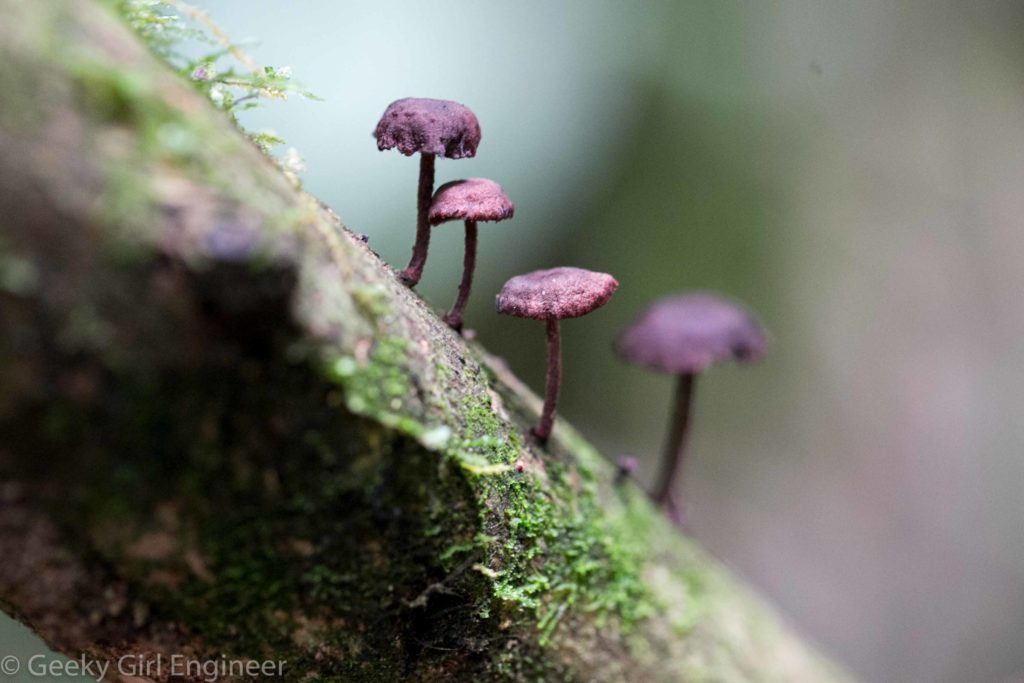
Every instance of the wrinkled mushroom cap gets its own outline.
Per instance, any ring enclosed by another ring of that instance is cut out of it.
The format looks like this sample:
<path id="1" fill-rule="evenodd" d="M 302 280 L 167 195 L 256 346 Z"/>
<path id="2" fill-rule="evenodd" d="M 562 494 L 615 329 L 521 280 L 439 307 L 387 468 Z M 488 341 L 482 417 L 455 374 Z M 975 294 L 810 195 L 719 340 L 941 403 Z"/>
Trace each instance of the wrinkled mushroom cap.
<path id="1" fill-rule="evenodd" d="M 663 298 L 657 301 L 646 310 L 620 335 L 615 344 L 616 353 L 627 362 L 663 372 L 675 374 L 699 373 L 714 363 L 726 360 L 751 361 L 759 359 L 766 351 L 767 341 L 762 327 L 739 305 L 711 294 L 696 293 Z"/>
<path id="2" fill-rule="evenodd" d="M 562 319 L 582 316 L 605 304 L 618 287 L 617 281 L 609 274 L 572 267 L 560 267 L 552 269 L 536 271 L 511 278 L 501 289 L 496 302 L 498 312 L 511 316 L 541 320 Z"/>
<path id="3" fill-rule="evenodd" d="M 480 127 L 477 119 L 470 109 L 454 101 L 420 98 L 404 98 L 390 104 L 379 121 L 373 134 L 376 139 L 379 150 L 397 148 L 402 154 L 407 156 L 417 153 L 428 153 L 451 159 L 474 157 L 481 137 Z"/>
<path id="4" fill-rule="evenodd" d="M 480 178 L 451 181 L 439 187 L 434 196 L 429 212 L 429 222 L 433 225 L 452 220 L 477 221 L 500 221 L 512 217 L 514 210 L 513 204 L 499 185 L 491 180 Z"/>

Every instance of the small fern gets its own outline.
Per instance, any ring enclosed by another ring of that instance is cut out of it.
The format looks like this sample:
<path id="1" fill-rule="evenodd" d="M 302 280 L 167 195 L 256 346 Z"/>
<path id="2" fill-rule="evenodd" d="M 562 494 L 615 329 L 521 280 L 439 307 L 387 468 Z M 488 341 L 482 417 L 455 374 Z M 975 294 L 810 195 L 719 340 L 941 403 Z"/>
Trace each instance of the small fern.
<path id="1" fill-rule="evenodd" d="M 116 0 L 115 5 L 119 13 L 153 51 L 234 120 L 259 148 L 270 156 L 275 148 L 285 143 L 274 131 L 246 131 L 237 121 L 238 113 L 259 107 L 266 100 L 286 100 L 292 95 L 313 100 L 321 99 L 293 80 L 290 67 L 261 66 L 217 25 L 206 12 L 181 0 Z M 294 148 L 289 148 L 283 160 L 276 160 L 283 169 L 293 174 L 303 171 L 302 159 Z M 185 52 L 182 47 L 189 44 L 201 45 L 209 50 L 197 56 Z"/>

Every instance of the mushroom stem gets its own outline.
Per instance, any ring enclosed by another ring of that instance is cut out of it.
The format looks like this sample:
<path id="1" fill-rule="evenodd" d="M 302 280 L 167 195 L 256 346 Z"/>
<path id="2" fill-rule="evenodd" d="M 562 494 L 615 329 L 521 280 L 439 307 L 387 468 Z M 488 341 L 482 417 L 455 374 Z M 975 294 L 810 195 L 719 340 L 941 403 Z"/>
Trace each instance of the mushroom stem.
<path id="1" fill-rule="evenodd" d="M 409 265 L 399 275 L 400 279 L 409 287 L 413 287 L 420 281 L 427 256 L 430 237 L 430 226 L 428 220 L 428 214 L 432 198 L 434 183 L 435 155 L 430 153 L 422 153 L 420 160 L 420 169 L 417 202 L 417 219 L 416 236 Z"/>
<path id="2" fill-rule="evenodd" d="M 546 320 L 547 343 L 547 366 L 545 392 L 545 399 L 542 414 L 533 434 L 541 444 L 546 443 L 551 433 L 557 406 L 561 374 L 561 360 L 559 320 L 551 318 Z"/>
<path id="3" fill-rule="evenodd" d="M 691 373 L 680 374 L 677 384 L 672 428 L 662 461 L 662 467 L 653 497 L 663 507 L 673 507 L 671 496 L 676 480 L 680 475 L 684 458 L 690 420 L 692 398 L 696 376 Z"/>
<path id="4" fill-rule="evenodd" d="M 470 293 L 475 265 L 475 261 L 477 245 L 477 221 L 467 220 L 465 224 L 465 240 L 464 269 L 456 300 L 453 306 L 443 319 L 448 325 L 457 331 L 461 332 L 463 324 L 463 315 Z"/>

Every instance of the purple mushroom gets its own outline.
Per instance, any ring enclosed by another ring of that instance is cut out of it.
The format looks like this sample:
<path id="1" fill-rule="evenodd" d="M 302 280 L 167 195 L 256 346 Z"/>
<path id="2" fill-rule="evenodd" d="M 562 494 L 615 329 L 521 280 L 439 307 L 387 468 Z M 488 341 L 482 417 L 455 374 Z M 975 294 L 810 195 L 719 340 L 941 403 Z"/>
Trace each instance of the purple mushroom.
<path id="1" fill-rule="evenodd" d="M 532 432 L 541 444 L 547 443 L 555 419 L 561 374 L 561 361 L 559 320 L 582 316 L 605 304 L 618 287 L 617 281 L 609 274 L 571 267 L 560 267 L 552 269 L 536 271 L 511 278 L 502 288 L 496 299 L 498 313 L 545 321 L 547 336 L 547 366 L 544 404 L 540 420 Z"/>
<path id="2" fill-rule="evenodd" d="M 433 192 L 435 157 L 455 159 L 474 157 L 482 134 L 476 116 L 464 105 L 452 101 L 420 98 L 406 98 L 395 101 L 387 107 L 373 134 L 379 150 L 395 148 L 404 155 L 420 154 L 420 171 L 417 201 L 417 225 L 416 238 L 409 266 L 398 275 L 411 288 L 419 282 L 427 256 L 430 234 L 428 212 Z"/>
<path id="3" fill-rule="evenodd" d="M 450 182 L 440 186 L 434 196 L 428 216 L 431 226 L 453 220 L 463 220 L 465 225 L 465 242 L 464 269 L 456 300 L 452 308 L 442 319 L 456 331 L 462 331 L 464 310 L 469 298 L 475 264 L 477 237 L 477 223 L 489 221 L 497 222 L 513 217 L 514 206 L 500 186 L 491 180 L 477 178 Z"/>
<path id="4" fill-rule="evenodd" d="M 615 344 L 615 351 L 624 361 L 660 372 L 677 375 L 678 379 L 672 427 L 653 496 L 658 503 L 672 509 L 671 493 L 682 468 L 696 375 L 715 363 L 728 360 L 743 362 L 759 360 L 764 354 L 767 347 L 766 335 L 760 325 L 739 305 L 707 293 L 693 293 L 659 299 L 644 312 L 620 335 Z"/>
<path id="5" fill-rule="evenodd" d="M 637 468 L 637 461 L 635 457 L 628 455 L 623 455 L 618 457 L 616 464 L 616 470 L 615 483 L 621 484 L 633 476 Z"/>

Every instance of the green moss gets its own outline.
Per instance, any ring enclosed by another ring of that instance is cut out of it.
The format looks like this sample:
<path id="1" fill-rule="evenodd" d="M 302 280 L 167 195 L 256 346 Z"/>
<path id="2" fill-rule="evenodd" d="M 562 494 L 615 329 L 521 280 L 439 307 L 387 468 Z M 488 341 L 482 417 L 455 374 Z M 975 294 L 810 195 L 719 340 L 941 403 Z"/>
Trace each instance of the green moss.
<path id="1" fill-rule="evenodd" d="M 361 311 L 371 320 L 385 317 L 390 311 L 388 300 L 387 292 L 384 286 L 380 284 L 366 285 L 355 288 L 352 292 L 353 299 Z"/>
<path id="2" fill-rule="evenodd" d="M 82 303 L 71 310 L 65 319 L 63 327 L 58 332 L 56 336 L 56 342 L 64 349 L 69 352 L 94 351 L 101 352 L 109 346 L 115 335 L 114 327 L 92 303 Z"/>
<path id="3" fill-rule="evenodd" d="M 79 90 L 80 100 L 103 121 L 137 124 L 145 122 L 156 114 L 163 118 L 170 116 L 170 109 L 153 96 L 152 86 L 144 75 L 119 66 L 115 67 L 86 58 L 79 57 L 70 61 L 70 74 Z"/>
<path id="4" fill-rule="evenodd" d="M 6 293 L 21 296 L 28 296 L 37 290 L 40 280 L 38 269 L 33 261 L 20 255 L 8 247 L 6 240 L 0 237 L 0 293 Z"/>
<path id="5" fill-rule="evenodd" d="M 456 414 L 447 416 L 450 421 L 461 425 L 461 433 L 453 434 L 445 427 L 429 428 L 417 421 L 395 416 L 409 390 L 405 340 L 385 338 L 379 341 L 363 364 L 350 357 L 337 358 L 330 367 L 331 376 L 344 387 L 348 408 L 405 432 L 457 464 L 476 499 L 478 513 L 477 530 L 471 541 L 483 558 L 478 572 L 491 582 L 491 593 L 501 611 L 514 616 L 518 623 L 532 622 L 543 644 L 549 641 L 568 613 L 589 613 L 602 623 L 612 619 L 625 630 L 657 610 L 642 580 L 641 544 L 629 520 L 607 521 L 610 517 L 599 501 L 593 467 L 600 457 L 587 452 L 581 461 L 566 463 L 551 459 L 544 463 L 544 476 L 525 468 L 521 473 L 514 468 L 524 449 L 520 435 L 496 415 L 484 375 L 468 378 L 483 386 L 463 398 Z M 470 553 L 473 546 L 462 540 L 446 547 L 437 559 L 447 567 L 455 554 Z M 446 376 L 450 371 L 442 363 L 436 374 Z"/>
<path id="6" fill-rule="evenodd" d="M 680 579 L 688 594 L 688 598 L 671 620 L 671 624 L 677 636 L 682 637 L 689 635 L 705 615 L 709 607 L 704 572 L 700 570 L 685 571 L 681 576 L 675 578 Z"/>
<path id="7" fill-rule="evenodd" d="M 137 132 L 135 153 L 141 158 L 184 164 L 203 158 L 200 131 L 202 119 L 186 120 L 178 109 L 170 105 L 146 73 L 127 68 L 122 64 L 112 64 L 69 50 L 63 56 L 80 101 L 97 123 L 118 125 L 133 129 Z"/>
<path id="8" fill-rule="evenodd" d="M 483 377 L 473 378 L 484 385 L 462 399 L 458 412 L 446 418 L 462 427 L 457 435 L 442 427 L 428 428 L 416 421 L 397 421 L 393 415 L 401 406 L 401 397 L 410 393 L 405 340 L 386 338 L 377 343 L 364 365 L 347 355 L 333 361 L 331 376 L 343 385 L 349 409 L 400 429 L 457 464 L 477 501 L 477 528 L 470 542 L 458 542 L 442 550 L 437 561 L 450 567 L 455 556 L 477 551 L 483 558 L 478 571 L 492 586 L 492 594 L 499 608 L 521 623 L 532 620 L 542 643 L 549 642 L 568 612 L 592 613 L 600 624 L 612 620 L 625 631 L 657 609 L 642 580 L 641 545 L 629 519 L 610 520 L 598 501 L 593 468 L 599 457 L 586 451 L 584 460 L 570 464 L 550 460 L 544 463 L 544 475 L 528 470 L 514 471 L 523 450 L 522 437 L 496 414 Z M 481 613 L 490 614 L 490 608 L 482 604 Z M 442 429 L 444 438 L 430 438 Z"/>
<path id="9" fill-rule="evenodd" d="M 374 344 L 367 359 L 361 362 L 355 358 L 348 356 L 339 357 L 328 364 L 328 376 L 343 387 L 347 406 L 352 412 L 377 419 L 388 426 L 397 428 L 414 437 L 420 436 L 429 429 L 403 413 L 403 407 L 412 390 L 406 368 L 405 348 L 407 344 L 406 340 L 396 337 L 385 337 Z"/>
<path id="10" fill-rule="evenodd" d="M 600 521 L 602 515 L 592 494 L 574 489 L 569 468 L 548 463 L 549 488 L 544 487 L 531 475 L 515 475 L 489 485 L 487 496 L 499 498 L 508 535 L 492 542 L 488 549 L 491 566 L 499 568 L 499 577 L 494 586 L 496 598 L 534 613 L 543 643 L 547 642 L 567 611 L 571 609 L 595 613 L 599 621 L 612 617 L 625 629 L 652 611 L 647 591 L 641 580 L 642 568 L 637 547 L 631 549 L 620 532 L 627 530 L 605 527 Z"/>

